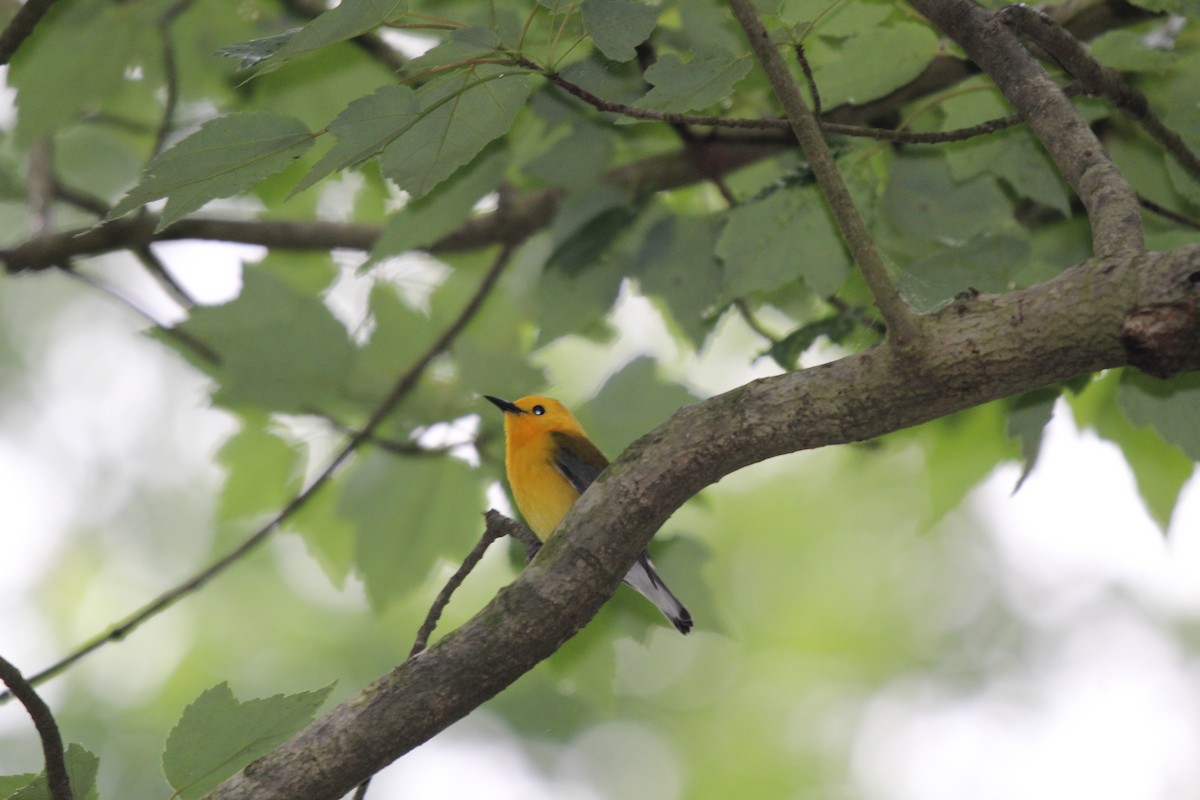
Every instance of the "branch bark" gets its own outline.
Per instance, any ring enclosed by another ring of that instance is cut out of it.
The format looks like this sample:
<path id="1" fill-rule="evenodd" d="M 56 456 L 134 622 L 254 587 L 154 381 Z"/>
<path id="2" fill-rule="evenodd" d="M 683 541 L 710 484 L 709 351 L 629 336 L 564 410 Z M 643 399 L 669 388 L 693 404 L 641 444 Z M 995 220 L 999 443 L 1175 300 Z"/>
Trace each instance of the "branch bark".
<path id="1" fill-rule="evenodd" d="M 1131 256 L 1144 248 L 1144 238 L 1136 194 L 1109 157 L 1085 121 L 1017 37 L 1003 12 L 991 12 L 967 0 L 909 0 L 909 4 L 962 46 L 971 59 L 983 69 L 1035 133 L 1068 184 L 1082 200 L 1091 224 L 1094 254 Z"/>
<path id="2" fill-rule="evenodd" d="M 15 665 L 0 656 L 0 679 L 23 705 L 35 724 L 42 746 L 48 787 L 52 800 L 72 800 L 73 795 L 65 762 L 65 753 L 60 731 L 50 709 Z"/>
<path id="3" fill-rule="evenodd" d="M 1125 334 L 1130 320 L 1166 307 L 1174 312 L 1174 336 L 1147 339 L 1144 344 L 1166 346 L 1175 369 L 1200 369 L 1200 245 L 1171 252 L 1085 262 L 1036 287 L 1003 295 L 966 296 L 925 319 L 934 346 L 918 372 L 888 344 L 814 368 L 760 380 L 685 408 L 633 444 L 578 501 L 562 525 L 525 570 L 469 622 L 410 659 L 214 790 L 208 797 L 224 800 L 302 800 L 337 797 L 473 710 L 544 659 L 591 619 L 659 526 L 688 498 L 736 469 L 783 453 L 869 439 L 996 399 L 1126 363 L 1138 357 Z"/>
<path id="4" fill-rule="evenodd" d="M 838 169 L 815 116 L 804 100 L 750 0 L 731 0 L 731 6 L 783 107 L 791 128 L 812 169 L 822 194 L 832 213 L 839 231 L 864 277 L 875 303 L 887 325 L 889 339 L 902 351 L 912 351 L 921 335 L 918 318 L 899 293 Z"/>

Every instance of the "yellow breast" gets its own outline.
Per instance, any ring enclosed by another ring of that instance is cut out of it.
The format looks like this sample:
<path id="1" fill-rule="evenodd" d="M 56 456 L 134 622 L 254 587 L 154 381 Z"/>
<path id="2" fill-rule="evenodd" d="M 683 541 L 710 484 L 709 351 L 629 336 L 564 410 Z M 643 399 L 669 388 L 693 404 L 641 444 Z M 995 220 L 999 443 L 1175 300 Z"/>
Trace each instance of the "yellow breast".
<path id="1" fill-rule="evenodd" d="M 555 468 L 549 445 L 549 437 L 540 437 L 509 447 L 506 457 L 506 469 L 509 481 L 520 512 L 529 526 L 540 539 L 546 540 L 565 516 L 580 495 Z"/>

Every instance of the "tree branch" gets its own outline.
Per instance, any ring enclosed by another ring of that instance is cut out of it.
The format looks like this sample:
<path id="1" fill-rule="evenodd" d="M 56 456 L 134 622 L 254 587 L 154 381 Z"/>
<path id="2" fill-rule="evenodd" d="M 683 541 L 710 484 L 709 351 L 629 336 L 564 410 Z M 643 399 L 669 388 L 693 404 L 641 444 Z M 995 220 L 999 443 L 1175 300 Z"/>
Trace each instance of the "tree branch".
<path id="1" fill-rule="evenodd" d="M 37 24 L 48 11 L 56 0 L 28 0 L 19 9 L 0 35 L 0 65 L 8 64 L 21 44 L 31 35 Z"/>
<path id="2" fill-rule="evenodd" d="M 730 0 L 734 15 L 743 28 L 778 98 L 783 106 L 790 125 L 809 163 L 841 234 L 864 277 L 876 305 L 888 328 L 887 337 L 903 351 L 915 347 L 920 337 L 918 318 L 900 294 L 840 174 L 817 121 L 804 100 L 750 0 Z"/>
<path id="3" fill-rule="evenodd" d="M 337 797 L 482 704 L 549 655 L 588 622 L 613 591 L 658 527 L 686 500 L 725 475 L 750 464 L 788 452 L 870 439 L 986 402 L 1131 362 L 1134 354 L 1120 336 L 1126 322 L 1142 310 L 1166 307 L 1181 310 L 1172 351 L 1177 369 L 1200 369 L 1200 245 L 1171 252 L 1107 260 L 1103 271 L 1087 261 L 1038 286 L 1004 295 L 985 295 L 960 300 L 926 318 L 935 345 L 921 374 L 914 374 L 888 344 L 814 368 L 759 380 L 683 409 L 635 443 L 585 492 L 533 562 L 469 622 L 404 663 L 214 790 L 213 800 L 304 800 Z"/>
<path id="4" fill-rule="evenodd" d="M 122 639 L 142 624 L 186 596 L 198 590 L 259 546 L 284 522 L 295 514 L 331 479 L 341 466 L 374 432 L 416 385 L 430 363 L 448 348 L 478 312 L 510 260 L 512 247 L 505 245 L 500 251 L 479 286 L 455 319 L 429 348 L 398 379 L 387 396 L 378 406 L 362 429 L 355 433 L 312 482 L 264 525 L 233 550 L 195 576 L 162 594 L 115 626 L 85 643 L 67 656 L 30 679 L 30 683 L 39 683 L 58 674 L 79 660 L 108 643 Z M 0 693 L 0 703 L 8 697 Z"/>
<path id="5" fill-rule="evenodd" d="M 1143 250 L 1144 238 L 1136 195 L 1108 156 L 1088 125 L 1020 41 L 1007 21 L 1014 18 L 1003 12 L 991 12 L 967 0 L 909 0 L 909 4 L 962 46 L 971 59 L 983 69 L 1035 133 L 1065 179 L 1085 205 L 1091 224 L 1094 253 L 1099 256 L 1128 256 Z"/>
<path id="6" fill-rule="evenodd" d="M 0 656 L 0 678 L 8 687 L 8 691 L 18 699 L 32 718 L 40 739 L 44 756 L 45 768 L 50 794 L 53 800 L 72 800 L 73 796 L 64 759 L 64 747 L 59 729 L 51 711 L 34 689 L 30 681 L 26 680 L 17 667 Z"/>
<path id="7" fill-rule="evenodd" d="M 1190 149 L 1179 134 L 1167 127 L 1153 111 L 1146 96 L 1130 86 L 1117 71 L 1102 64 L 1091 55 L 1077 38 L 1043 12 L 1029 6 L 1014 5 L 1004 8 L 1005 15 L 1014 21 L 1018 30 L 1029 36 L 1048 52 L 1084 85 L 1090 93 L 1104 97 L 1141 125 L 1193 177 L 1200 181 L 1200 157 Z"/>

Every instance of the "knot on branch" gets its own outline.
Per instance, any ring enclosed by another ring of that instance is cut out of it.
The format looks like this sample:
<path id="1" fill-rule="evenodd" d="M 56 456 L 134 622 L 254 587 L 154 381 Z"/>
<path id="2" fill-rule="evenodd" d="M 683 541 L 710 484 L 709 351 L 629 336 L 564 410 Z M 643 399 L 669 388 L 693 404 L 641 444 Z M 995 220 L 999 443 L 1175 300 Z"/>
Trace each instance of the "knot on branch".
<path id="1" fill-rule="evenodd" d="M 1195 299 L 1191 301 L 1157 304 L 1136 309 L 1126 316 L 1122 326 L 1121 340 L 1130 364 L 1155 377 L 1164 379 L 1183 371 L 1200 369 L 1200 306 Z M 1192 275 L 1200 293 L 1200 271 Z"/>

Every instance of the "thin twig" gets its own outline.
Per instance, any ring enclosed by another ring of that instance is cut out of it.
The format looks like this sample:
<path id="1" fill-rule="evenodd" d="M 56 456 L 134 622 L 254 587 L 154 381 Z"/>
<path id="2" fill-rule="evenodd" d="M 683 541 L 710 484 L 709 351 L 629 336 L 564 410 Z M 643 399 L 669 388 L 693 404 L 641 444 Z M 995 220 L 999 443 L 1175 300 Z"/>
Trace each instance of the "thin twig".
<path id="1" fill-rule="evenodd" d="M 374 432 L 383 421 L 414 388 L 430 363 L 447 349 L 477 313 L 509 262 L 514 245 L 505 243 L 477 289 L 456 318 L 439 337 L 396 382 L 387 396 L 376 409 L 364 427 L 350 439 L 310 484 L 290 501 L 269 521 L 233 550 L 193 577 L 165 592 L 107 631 L 92 638 L 64 658 L 31 678 L 29 682 L 36 684 L 56 675 L 84 657 L 108 643 L 122 639 L 142 624 L 184 597 L 198 590 L 258 547 L 283 523 L 294 515 L 322 488 L 327 484 L 342 465 Z M 0 693 L 0 702 L 4 702 L 10 695 Z"/>
<path id="2" fill-rule="evenodd" d="M 151 153 L 155 156 L 163 150 L 167 139 L 174 127 L 174 120 L 178 99 L 178 69 L 171 29 L 172 24 L 177 17 L 190 6 L 193 0 L 176 0 L 159 18 L 157 25 L 162 43 L 162 63 L 164 74 L 165 101 L 161 120 L 155 134 L 154 144 Z"/>
<path id="3" fill-rule="evenodd" d="M 55 0 L 27 0 L 18 10 L 0 36 L 0 65 L 8 64 L 19 47 L 32 33 L 37 24 L 53 4 Z"/>
<path id="4" fill-rule="evenodd" d="M 171 275 L 166 266 L 153 251 L 149 245 L 133 248 L 133 253 L 146 269 L 147 271 L 173 299 L 187 310 L 198 304 L 188 291 Z"/>
<path id="5" fill-rule="evenodd" d="M 778 344 L 781 340 L 765 328 L 761 324 L 754 315 L 747 302 L 742 298 L 738 298 L 733 301 L 733 305 L 749 328 L 760 336 L 765 339 L 773 345 Z"/>
<path id="6" fill-rule="evenodd" d="M 820 94 L 815 79 L 812 69 L 807 59 L 803 44 L 802 42 L 797 42 L 794 46 L 795 55 L 804 75 L 812 97 L 812 115 L 819 120 L 821 116 L 822 110 Z"/>
<path id="7" fill-rule="evenodd" d="M 887 324 L 889 338 L 901 352 L 911 351 L 920 337 L 918 318 L 900 294 L 838 170 L 820 127 L 791 76 L 750 0 L 730 0 L 734 15 L 743 28 L 778 98 L 783 106 L 791 128 L 812 168 L 814 175 L 842 236 L 862 273 L 876 305 Z"/>
<path id="8" fill-rule="evenodd" d="M 1141 206 L 1151 212 L 1176 223 L 1196 230 L 1200 230 L 1200 220 L 1180 213 L 1165 207 L 1143 196 L 1139 195 L 1138 199 Z"/>
<path id="9" fill-rule="evenodd" d="M 45 763 L 45 768 L 50 794 L 53 800 L 72 800 L 73 796 L 65 763 L 61 733 L 50 709 L 33 688 L 32 682 L 26 679 L 15 665 L 0 656 L 0 681 L 7 685 L 9 694 L 16 697 L 32 718 L 41 742 Z"/>
<path id="10" fill-rule="evenodd" d="M 203 360 L 214 365 L 219 365 L 221 361 L 220 356 L 205 343 L 178 326 L 166 326 L 135 301 L 111 285 L 80 272 L 65 265 L 59 265 L 64 274 L 89 286 L 116 300 L 139 316 L 151 323 L 162 336 L 178 342 Z"/>
<path id="11" fill-rule="evenodd" d="M 410 658 L 426 648 L 430 636 L 435 629 L 442 613 L 454 593 L 482 558 L 489 546 L 504 533 L 498 529 L 488 524 L 480 539 L 437 595 L 416 635 L 414 643 L 409 654 Z"/>

